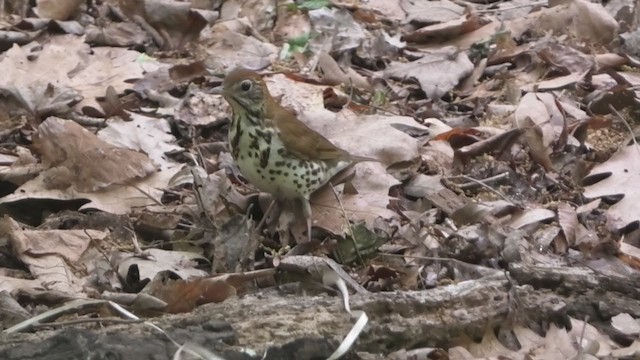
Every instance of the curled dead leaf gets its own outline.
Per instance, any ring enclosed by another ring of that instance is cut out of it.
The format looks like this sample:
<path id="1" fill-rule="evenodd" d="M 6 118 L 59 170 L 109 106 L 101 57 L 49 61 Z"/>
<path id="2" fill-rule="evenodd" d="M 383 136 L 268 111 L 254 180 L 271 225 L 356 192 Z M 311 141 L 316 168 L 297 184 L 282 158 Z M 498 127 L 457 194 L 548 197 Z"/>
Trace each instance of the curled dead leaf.
<path id="1" fill-rule="evenodd" d="M 64 189 L 71 186 L 80 191 L 95 191 L 116 184 L 125 184 L 132 180 L 143 178 L 155 172 L 157 168 L 146 155 L 132 150 L 116 147 L 100 139 L 74 122 L 54 117 L 50 117 L 38 127 L 38 131 L 34 136 L 34 146 L 41 155 L 44 163 L 51 168 L 42 174 L 48 188 Z"/>

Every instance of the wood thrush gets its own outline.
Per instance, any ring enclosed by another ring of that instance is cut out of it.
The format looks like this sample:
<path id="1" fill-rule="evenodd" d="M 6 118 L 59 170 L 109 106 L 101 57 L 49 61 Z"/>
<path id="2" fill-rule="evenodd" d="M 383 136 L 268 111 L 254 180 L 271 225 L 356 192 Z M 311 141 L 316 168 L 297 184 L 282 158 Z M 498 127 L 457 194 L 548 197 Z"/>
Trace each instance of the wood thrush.
<path id="1" fill-rule="evenodd" d="M 327 183 L 336 174 L 354 163 L 362 161 L 377 161 L 370 158 L 354 156 L 336 146 L 326 138 L 297 118 L 296 114 L 280 105 L 270 94 L 264 81 L 256 72 L 244 69 L 235 69 L 226 76 L 222 85 L 209 91 L 210 93 L 221 94 L 231 106 L 233 113 L 228 133 L 229 146 L 233 157 L 242 175 L 261 191 L 271 193 L 277 200 L 300 200 L 307 223 L 307 237 L 311 238 L 311 208 L 309 200 L 312 193 Z"/>

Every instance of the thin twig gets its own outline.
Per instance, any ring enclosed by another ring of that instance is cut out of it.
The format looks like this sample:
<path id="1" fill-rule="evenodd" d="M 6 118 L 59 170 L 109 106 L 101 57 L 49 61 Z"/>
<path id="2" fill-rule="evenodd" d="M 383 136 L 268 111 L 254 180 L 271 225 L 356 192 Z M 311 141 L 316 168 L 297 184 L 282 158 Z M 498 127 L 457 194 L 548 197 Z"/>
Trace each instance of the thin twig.
<path id="1" fill-rule="evenodd" d="M 95 127 L 99 129 L 106 126 L 106 117 L 105 119 L 78 114 L 72 111 L 67 117 L 68 119 L 73 121 L 83 126 Z"/>
<path id="2" fill-rule="evenodd" d="M 587 314 L 584 321 L 583 322 L 583 326 L 581 330 L 580 338 L 578 344 L 578 356 L 575 358 L 582 359 L 583 355 L 585 351 L 585 347 L 583 344 L 584 337 L 589 318 L 589 315 Z"/>
<path id="3" fill-rule="evenodd" d="M 347 102 L 343 107 L 344 109 L 348 108 L 351 103 L 353 98 L 354 89 L 353 82 L 353 81 L 350 76 L 348 79 L 349 81 L 350 92 L 349 97 Z"/>
<path id="4" fill-rule="evenodd" d="M 462 189 L 470 188 L 480 186 L 484 183 L 485 184 L 496 181 L 501 180 L 509 176 L 508 171 L 500 174 L 487 178 L 481 180 L 473 179 L 467 183 L 457 184 L 456 186 Z M 447 179 L 461 178 L 465 179 L 469 176 L 462 175 L 460 176 L 452 176 Z"/>
<path id="5" fill-rule="evenodd" d="M 358 248 L 356 240 L 356 237 L 345 210 L 337 192 L 331 182 L 329 182 L 329 184 L 340 207 L 343 216 L 347 225 L 353 244 L 355 250 L 358 258 L 361 264 L 363 265 L 365 264 L 363 259 Z"/>
<path id="6" fill-rule="evenodd" d="M 401 114 L 391 111 L 375 105 L 370 104 L 366 104 L 360 103 L 356 101 L 353 101 L 353 103 L 358 105 L 363 106 L 374 109 L 374 110 L 382 112 L 390 115 L 399 116 L 405 116 Z M 414 119 L 418 119 L 416 118 L 414 117 Z"/>
<path id="7" fill-rule="evenodd" d="M 272 199 L 264 213 L 262 218 L 258 223 L 256 226 L 256 231 L 258 231 L 259 232 L 262 227 L 263 226 L 264 226 L 267 220 L 267 216 L 271 213 L 275 205 L 276 201 L 275 197 L 274 199 Z"/>
<path id="8" fill-rule="evenodd" d="M 204 197 L 201 192 L 204 188 L 204 180 L 199 175 L 197 171 L 196 172 L 197 167 L 192 167 L 190 171 L 192 175 L 193 179 L 194 190 L 195 196 L 199 210 L 204 214 L 204 216 L 211 226 L 215 227 L 214 219 L 208 208 L 205 205 Z"/>
<path id="9" fill-rule="evenodd" d="M 107 318 L 85 318 L 65 321 L 35 324 L 31 326 L 31 329 L 55 328 L 75 325 L 87 323 L 101 323 L 122 324 L 141 323 L 145 321 L 142 319 L 125 319 L 113 317 Z"/>
<path id="10" fill-rule="evenodd" d="M 68 314 L 75 313 L 81 310 L 86 310 L 90 308 L 94 308 L 109 303 L 109 301 L 98 299 L 80 299 L 68 302 L 63 305 L 53 309 L 48 310 L 31 318 L 14 325 L 7 329 L 2 330 L 4 334 L 15 333 L 27 330 L 33 326 L 43 322 L 43 321 L 56 319 L 63 315 Z"/>
<path id="11" fill-rule="evenodd" d="M 138 15 L 133 15 L 132 19 L 136 24 L 143 28 L 152 38 L 158 47 L 159 48 L 163 48 L 165 44 L 165 40 L 157 30 L 146 21 L 143 17 Z"/>
<path id="12" fill-rule="evenodd" d="M 99 245 L 97 241 L 88 233 L 87 229 L 82 229 L 85 234 L 94 245 L 95 249 L 103 256 L 111 268 L 111 269 L 116 275 L 118 273 L 118 269 L 105 252 Z"/>
<path id="13" fill-rule="evenodd" d="M 156 205 L 163 206 L 163 204 L 159 201 L 157 200 L 147 192 L 143 190 L 139 187 L 136 185 L 131 185 L 131 186 L 139 191 L 155 203 Z"/>
<path id="14" fill-rule="evenodd" d="M 515 5 L 507 7 L 492 9 L 485 9 L 477 10 L 474 12 L 478 13 L 495 12 L 513 10 L 526 7 L 532 7 L 540 5 L 548 5 L 548 1 L 544 0 L 546 1 L 542 1 L 531 3 L 519 5 Z"/>
<path id="15" fill-rule="evenodd" d="M 618 116 L 625 125 L 626 126 L 628 131 L 629 131 L 635 146 L 636 150 L 640 153 L 640 149 L 637 142 L 636 137 L 633 130 L 628 122 L 622 114 L 618 111 L 610 104 L 609 103 L 609 108 Z"/>
<path id="16" fill-rule="evenodd" d="M 447 261 L 459 263 L 467 265 L 470 265 L 460 260 L 452 258 L 434 257 L 423 256 L 411 255 L 407 255 L 395 254 L 378 252 L 378 255 L 394 257 L 410 258 L 417 259 L 425 260 L 438 261 Z"/>
<path id="17" fill-rule="evenodd" d="M 124 226 L 124 230 L 125 229 L 130 232 L 133 236 L 132 240 L 134 251 L 135 255 L 139 255 L 143 254 L 143 250 L 142 250 L 138 241 L 137 238 L 136 234 L 134 230 L 127 226 Z"/>
<path id="18" fill-rule="evenodd" d="M 508 199 L 506 195 L 499 191 L 486 184 L 485 181 L 490 180 L 492 181 L 496 179 L 496 178 L 500 178 L 505 177 L 505 174 L 508 175 L 507 173 L 504 173 L 484 180 L 478 180 L 473 178 L 466 175 L 462 175 L 450 177 L 447 179 L 461 178 L 466 179 L 483 187 L 487 189 L 496 194 L 505 200 L 505 201 L 512 202 L 510 199 Z M 459 187 L 463 188 L 462 186 L 458 185 Z"/>

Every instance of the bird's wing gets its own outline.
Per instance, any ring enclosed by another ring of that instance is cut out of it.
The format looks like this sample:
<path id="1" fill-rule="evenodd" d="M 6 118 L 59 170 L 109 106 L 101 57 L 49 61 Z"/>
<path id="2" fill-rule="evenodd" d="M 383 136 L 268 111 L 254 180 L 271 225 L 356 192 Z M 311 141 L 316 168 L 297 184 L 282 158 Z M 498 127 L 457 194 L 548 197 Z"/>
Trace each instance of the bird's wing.
<path id="1" fill-rule="evenodd" d="M 270 113 L 270 117 L 274 123 L 279 129 L 279 137 L 289 152 L 300 159 L 307 160 L 323 160 L 327 161 L 334 160 L 346 159 L 350 157 L 346 151 L 338 147 L 319 133 L 309 127 L 304 123 L 292 112 L 280 106 L 276 106 Z"/>

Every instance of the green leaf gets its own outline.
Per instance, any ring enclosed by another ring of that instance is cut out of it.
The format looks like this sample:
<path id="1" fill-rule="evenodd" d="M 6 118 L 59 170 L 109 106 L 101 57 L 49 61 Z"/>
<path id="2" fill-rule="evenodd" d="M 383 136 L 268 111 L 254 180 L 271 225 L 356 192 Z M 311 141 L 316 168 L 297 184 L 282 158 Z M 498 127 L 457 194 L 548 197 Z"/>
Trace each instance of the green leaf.
<path id="1" fill-rule="evenodd" d="M 388 103 L 388 99 L 386 91 L 385 91 L 381 89 L 376 89 L 373 95 L 372 100 L 372 104 L 377 107 L 385 107 Z"/>
<path id="2" fill-rule="evenodd" d="M 306 0 L 299 4 L 298 9 L 313 10 L 319 9 L 325 7 L 329 7 L 332 3 L 328 0 Z"/>
<path id="3" fill-rule="evenodd" d="M 310 35 L 308 32 L 304 34 L 295 38 L 290 39 L 288 40 L 288 44 L 293 48 L 304 48 L 307 44 L 309 40 Z"/>
<path id="4" fill-rule="evenodd" d="M 344 239 L 339 239 L 337 246 L 333 252 L 333 256 L 336 261 L 342 264 L 348 264 L 370 257 L 375 254 L 379 247 L 388 241 L 388 235 L 380 232 L 373 231 L 367 228 L 363 222 L 352 224 L 352 232 L 355 237 L 355 240 L 349 236 Z"/>

